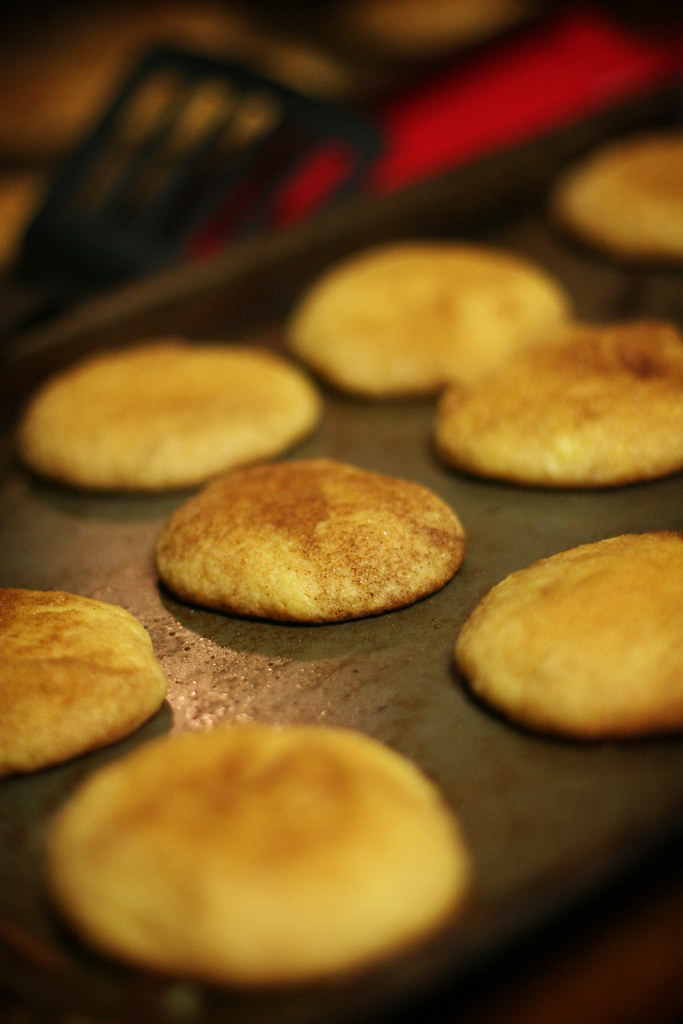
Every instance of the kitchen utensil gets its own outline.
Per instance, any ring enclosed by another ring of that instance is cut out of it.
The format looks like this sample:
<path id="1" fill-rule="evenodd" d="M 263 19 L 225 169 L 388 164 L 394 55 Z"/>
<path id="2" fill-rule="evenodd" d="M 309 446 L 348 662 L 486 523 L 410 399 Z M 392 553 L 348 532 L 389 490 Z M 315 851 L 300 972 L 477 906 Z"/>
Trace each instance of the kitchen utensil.
<path id="1" fill-rule="evenodd" d="M 160 48 L 149 53 L 133 71 L 102 118 L 56 176 L 46 198 L 27 231 L 19 260 L 17 278 L 40 292 L 40 300 L 20 303 L 21 315 L 71 302 L 86 294 L 186 258 L 202 258 L 234 238 L 308 216 L 358 189 L 381 146 L 377 130 L 354 113 L 308 97 L 236 64 L 170 48 Z"/>

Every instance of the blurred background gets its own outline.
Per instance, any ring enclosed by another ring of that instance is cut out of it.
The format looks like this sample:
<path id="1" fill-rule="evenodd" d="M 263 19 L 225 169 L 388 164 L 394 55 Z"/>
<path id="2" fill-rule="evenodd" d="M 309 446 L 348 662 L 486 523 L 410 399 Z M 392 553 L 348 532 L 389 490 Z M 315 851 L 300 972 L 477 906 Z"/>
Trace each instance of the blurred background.
<path id="1" fill-rule="evenodd" d="M 377 135 L 378 148 L 361 184 L 365 193 L 380 194 L 395 190 L 661 85 L 681 74 L 683 51 L 680 3 L 553 3 L 534 0 L 332 0 L 316 3 L 213 0 L 151 0 L 145 4 L 124 0 L 72 0 L 56 4 L 29 1 L 4 14 L 0 45 L 0 273 L 13 274 L 26 230 L 61 168 L 97 123 L 131 70 L 150 49 L 164 44 L 236 63 L 319 102 L 364 120 Z M 316 205 L 303 200 L 285 220 L 310 215 Z"/>

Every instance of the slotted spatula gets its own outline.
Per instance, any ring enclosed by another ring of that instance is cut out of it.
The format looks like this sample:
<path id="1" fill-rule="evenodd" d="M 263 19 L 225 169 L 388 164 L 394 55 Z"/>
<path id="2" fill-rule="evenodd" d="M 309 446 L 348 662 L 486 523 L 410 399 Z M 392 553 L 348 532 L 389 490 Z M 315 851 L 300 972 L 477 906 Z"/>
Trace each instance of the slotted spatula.
<path id="1" fill-rule="evenodd" d="M 200 258 L 249 232 L 278 226 L 320 210 L 357 189 L 381 148 L 376 128 L 350 111 L 310 98 L 237 65 L 170 48 L 151 51 L 130 76 L 106 113 L 59 173 L 25 237 L 18 268 L 19 279 L 40 288 L 44 302 L 62 305 L 124 280 L 188 258 Z"/>

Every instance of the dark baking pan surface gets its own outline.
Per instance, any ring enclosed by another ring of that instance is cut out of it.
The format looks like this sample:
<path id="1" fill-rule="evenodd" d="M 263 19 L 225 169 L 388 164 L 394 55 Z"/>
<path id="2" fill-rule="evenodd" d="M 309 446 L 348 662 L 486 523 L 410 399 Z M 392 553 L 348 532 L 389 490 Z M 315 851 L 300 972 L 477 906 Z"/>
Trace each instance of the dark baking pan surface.
<path id="1" fill-rule="evenodd" d="M 102 1021 L 229 1021 L 240 1024 L 357 1022 L 408 1004 L 422 1020 L 421 1000 L 441 986 L 455 988 L 493 965 L 526 938 L 590 901 L 621 877 L 646 877 L 657 870 L 658 859 L 680 841 L 683 822 L 683 745 L 680 738 L 585 744 L 538 737 L 512 726 L 471 699 L 452 665 L 453 644 L 464 619 L 490 586 L 533 560 L 580 543 L 627 532 L 683 526 L 682 475 L 631 487 L 591 492 L 515 488 L 472 479 L 447 470 L 436 461 L 430 441 L 434 402 L 354 403 L 328 391 L 322 429 L 291 456 L 325 455 L 423 482 L 454 506 L 468 533 L 467 557 L 458 575 L 440 592 L 408 608 L 381 617 L 332 626 L 291 626 L 239 619 L 183 605 L 159 590 L 151 556 L 158 529 L 186 494 L 139 497 L 81 494 L 37 481 L 15 463 L 12 448 L 12 418 L 37 379 L 90 348 L 127 342 L 158 332 L 281 345 L 283 316 L 310 276 L 346 252 L 372 242 L 411 235 L 474 238 L 529 254 L 569 286 L 581 317 L 603 320 L 649 314 L 683 322 L 680 272 L 664 268 L 623 268 L 562 238 L 545 218 L 544 191 L 565 162 L 608 135 L 669 121 L 680 108 L 680 97 L 670 93 L 615 111 L 384 201 L 351 207 L 279 236 L 247 244 L 206 267 L 170 273 L 110 295 L 27 336 L 5 351 L 0 394 L 4 416 L 0 486 L 0 585 L 69 590 L 124 605 L 145 623 L 170 680 L 167 704 L 155 718 L 127 741 L 60 767 L 0 782 L 0 987 L 52 1014 L 83 1013 Z M 53 917 L 43 891 L 41 847 L 47 820 L 92 769 L 168 729 L 203 728 L 229 720 L 301 721 L 350 726 L 374 734 L 419 764 L 439 784 L 461 821 L 477 868 L 474 894 L 462 917 L 421 946 L 364 973 L 323 986 L 249 995 L 153 977 L 102 960 L 81 946 Z"/>

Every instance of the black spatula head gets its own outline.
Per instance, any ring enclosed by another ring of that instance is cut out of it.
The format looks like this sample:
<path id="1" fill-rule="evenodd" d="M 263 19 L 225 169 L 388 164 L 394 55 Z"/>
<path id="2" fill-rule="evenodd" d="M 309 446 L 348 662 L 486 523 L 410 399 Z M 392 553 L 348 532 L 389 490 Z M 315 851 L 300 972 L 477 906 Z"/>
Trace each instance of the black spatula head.
<path id="1" fill-rule="evenodd" d="M 21 262 L 22 276 L 67 296 L 75 296 L 222 246 L 244 233 L 274 227 L 323 208 L 358 188 L 381 147 L 376 130 L 355 114 L 295 92 L 242 67 L 190 53 L 164 48 L 152 51 L 134 71 L 102 119 L 63 168 L 26 235 Z"/>

